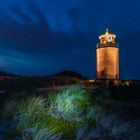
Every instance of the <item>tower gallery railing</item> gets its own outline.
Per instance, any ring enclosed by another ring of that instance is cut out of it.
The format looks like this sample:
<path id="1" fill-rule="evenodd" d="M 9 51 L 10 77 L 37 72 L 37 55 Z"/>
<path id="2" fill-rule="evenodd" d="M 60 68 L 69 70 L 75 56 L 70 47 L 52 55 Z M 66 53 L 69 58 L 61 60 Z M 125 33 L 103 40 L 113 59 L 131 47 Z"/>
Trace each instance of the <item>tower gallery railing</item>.
<path id="1" fill-rule="evenodd" d="M 110 43 L 102 44 L 98 43 L 96 46 L 96 48 L 111 47 L 119 48 L 119 43 Z"/>

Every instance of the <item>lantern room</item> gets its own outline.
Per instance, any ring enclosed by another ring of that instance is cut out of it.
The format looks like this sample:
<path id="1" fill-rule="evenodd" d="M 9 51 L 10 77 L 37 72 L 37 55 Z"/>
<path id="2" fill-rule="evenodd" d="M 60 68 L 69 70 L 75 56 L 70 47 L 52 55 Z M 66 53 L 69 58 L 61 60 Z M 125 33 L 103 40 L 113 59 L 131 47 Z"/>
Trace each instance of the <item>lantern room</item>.
<path id="1" fill-rule="evenodd" d="M 107 44 L 115 44 L 115 40 L 116 36 L 117 35 L 109 33 L 109 29 L 107 27 L 105 34 L 101 34 L 103 35 L 99 36 L 100 44 L 106 45 Z"/>

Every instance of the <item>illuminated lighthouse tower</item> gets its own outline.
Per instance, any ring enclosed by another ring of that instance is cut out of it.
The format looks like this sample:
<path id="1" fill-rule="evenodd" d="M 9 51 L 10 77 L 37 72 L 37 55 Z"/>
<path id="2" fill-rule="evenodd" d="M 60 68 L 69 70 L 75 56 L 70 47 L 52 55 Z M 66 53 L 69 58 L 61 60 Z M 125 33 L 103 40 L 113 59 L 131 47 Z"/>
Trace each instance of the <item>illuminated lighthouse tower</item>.
<path id="1" fill-rule="evenodd" d="M 97 69 L 96 69 L 97 71 L 97 78 L 100 80 L 117 80 L 119 79 L 119 48 L 118 44 L 115 43 L 115 41 L 116 35 L 114 34 L 109 33 L 108 29 L 107 27 L 105 34 L 104 34 L 100 36 L 99 37 L 100 42 L 97 44 L 96 55 L 97 59 L 96 57 Z"/>

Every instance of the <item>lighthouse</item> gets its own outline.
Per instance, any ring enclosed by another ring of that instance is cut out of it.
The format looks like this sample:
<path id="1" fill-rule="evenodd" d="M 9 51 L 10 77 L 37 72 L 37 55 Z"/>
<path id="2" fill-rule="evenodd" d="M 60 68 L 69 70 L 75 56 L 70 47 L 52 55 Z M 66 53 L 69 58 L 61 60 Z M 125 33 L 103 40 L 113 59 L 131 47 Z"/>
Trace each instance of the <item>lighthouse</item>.
<path id="1" fill-rule="evenodd" d="M 99 36 L 99 42 L 96 47 L 96 67 L 97 79 L 100 80 L 109 80 L 107 81 L 119 80 L 119 45 L 115 42 L 116 36 L 115 34 L 111 34 L 108 29 L 109 28 L 107 28 L 105 33 Z"/>

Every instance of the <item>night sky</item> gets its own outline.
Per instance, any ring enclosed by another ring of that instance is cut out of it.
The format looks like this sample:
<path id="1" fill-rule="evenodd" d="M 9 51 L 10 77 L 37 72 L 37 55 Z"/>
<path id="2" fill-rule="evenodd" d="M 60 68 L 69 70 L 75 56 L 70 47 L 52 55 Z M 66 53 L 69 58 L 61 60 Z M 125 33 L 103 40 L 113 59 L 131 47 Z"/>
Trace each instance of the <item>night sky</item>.
<path id="1" fill-rule="evenodd" d="M 65 0 L 0 0 L 0 70 L 18 74 L 31 75 L 48 75 L 65 70 L 69 70 L 78 72 L 90 78 L 96 78 L 96 45 L 98 42 L 98 36 L 105 32 L 105 28 L 108 27 L 111 33 L 115 33 L 117 36 L 117 41 L 120 45 L 120 79 L 140 79 L 140 8 L 140 0 Z"/>

